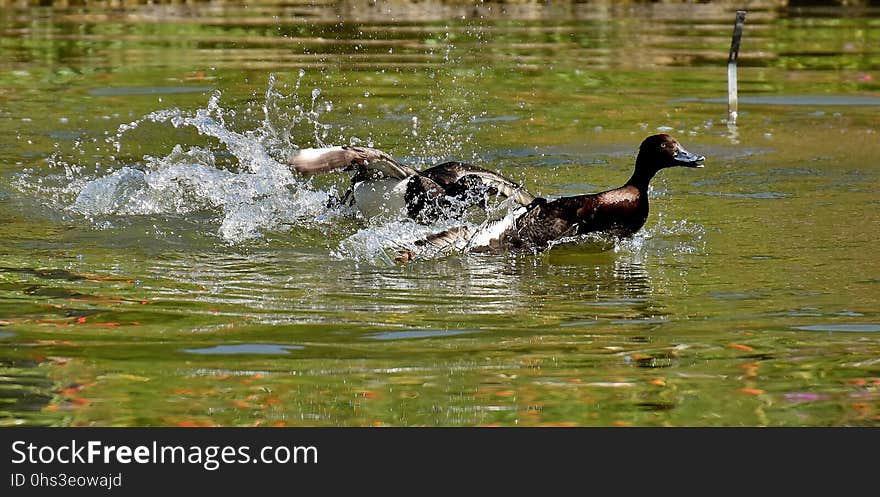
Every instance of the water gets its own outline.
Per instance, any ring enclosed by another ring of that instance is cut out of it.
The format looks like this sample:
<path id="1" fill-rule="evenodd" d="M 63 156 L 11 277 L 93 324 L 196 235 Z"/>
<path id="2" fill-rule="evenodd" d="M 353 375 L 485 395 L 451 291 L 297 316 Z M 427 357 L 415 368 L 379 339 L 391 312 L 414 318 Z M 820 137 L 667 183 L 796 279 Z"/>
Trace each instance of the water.
<path id="1" fill-rule="evenodd" d="M 0 309 L 0 423 L 7 425 L 399 426 L 548 425 L 612 426 L 872 425 L 880 422 L 880 273 L 873 250 L 878 226 L 880 10 L 756 8 L 749 12 L 741 51 L 739 117 L 735 128 L 725 124 L 726 58 L 734 11 L 723 2 L 694 5 L 483 5 L 476 9 L 449 4 L 390 2 L 367 8 L 218 3 L 154 7 L 4 9 L 0 16 Z M 653 182 L 651 214 L 645 229 L 630 240 L 577 240 L 541 254 L 457 254 L 401 265 L 390 262 L 386 249 L 435 229 L 406 221 L 363 221 L 347 209 L 324 207 L 347 183 L 344 175 L 307 179 L 290 172 L 283 160 L 298 148 L 340 144 L 374 145 L 419 168 L 447 159 L 465 159 L 519 181 L 540 196 L 572 195 L 619 186 L 629 176 L 638 142 L 658 130 L 674 134 L 690 151 L 707 156 L 706 169 L 664 169 Z"/>

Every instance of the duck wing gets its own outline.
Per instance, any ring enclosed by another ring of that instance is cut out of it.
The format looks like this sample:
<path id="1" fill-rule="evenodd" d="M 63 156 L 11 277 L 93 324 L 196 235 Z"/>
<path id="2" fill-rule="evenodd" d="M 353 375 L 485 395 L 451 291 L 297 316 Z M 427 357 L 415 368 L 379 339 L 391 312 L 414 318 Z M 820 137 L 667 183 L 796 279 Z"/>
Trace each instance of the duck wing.
<path id="1" fill-rule="evenodd" d="M 408 246 L 399 246 L 394 249 L 393 258 L 395 262 L 404 263 L 420 258 L 432 258 L 457 252 L 462 252 L 466 250 L 473 235 L 473 230 L 466 226 L 457 226 L 427 236 L 412 243 Z"/>
<path id="2" fill-rule="evenodd" d="M 288 163 L 299 173 L 325 173 L 339 170 L 358 169 L 367 169 L 376 171 L 387 177 L 401 179 L 419 174 L 415 170 L 400 163 L 384 152 L 379 150 L 365 147 L 349 146 L 335 146 L 337 147 L 314 148 L 302 149 L 288 158 Z"/>
<path id="3" fill-rule="evenodd" d="M 442 187 L 450 195 L 466 195 L 468 191 L 472 191 L 480 187 L 514 200 L 522 206 L 530 204 L 535 198 L 522 186 L 498 174 L 480 167 L 465 163 L 457 162 L 447 162 L 432 167 L 420 173 L 431 179 Z"/>
<path id="4" fill-rule="evenodd" d="M 477 227 L 459 226 L 435 233 L 414 242 L 405 247 L 398 247 L 394 260 L 403 263 L 419 258 L 431 258 L 456 252 L 496 252 L 504 250 L 527 250 L 538 252 L 547 249 L 556 241 L 579 232 L 578 208 L 589 210 L 595 200 L 595 196 L 586 195 L 578 197 L 565 197 L 552 202 L 539 198 L 527 206 L 509 206 L 502 217 L 491 218 Z"/>
<path id="5" fill-rule="evenodd" d="M 411 243 L 407 246 L 398 246 L 394 255 L 394 261 L 401 263 L 405 263 L 418 258 L 432 258 L 453 253 L 474 252 L 493 252 L 502 250 L 508 247 L 515 238 L 517 219 L 528 211 L 525 206 L 509 210 L 503 217 L 488 220 L 479 226 L 456 226 L 430 235 Z"/>

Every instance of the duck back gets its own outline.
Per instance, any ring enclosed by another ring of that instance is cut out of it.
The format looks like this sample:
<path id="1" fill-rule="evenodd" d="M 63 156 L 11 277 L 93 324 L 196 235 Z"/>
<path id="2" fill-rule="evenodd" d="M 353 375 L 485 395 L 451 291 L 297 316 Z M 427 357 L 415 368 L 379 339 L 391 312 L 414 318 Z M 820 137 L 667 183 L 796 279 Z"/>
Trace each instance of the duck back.
<path id="1" fill-rule="evenodd" d="M 604 232 L 617 236 L 630 236 L 639 230 L 643 226 L 647 219 L 649 211 L 649 206 L 647 193 L 633 186 L 628 185 L 619 188 L 593 195 L 589 202 L 584 203 L 583 211 L 578 213 L 578 234 L 584 234 L 594 232 Z"/>

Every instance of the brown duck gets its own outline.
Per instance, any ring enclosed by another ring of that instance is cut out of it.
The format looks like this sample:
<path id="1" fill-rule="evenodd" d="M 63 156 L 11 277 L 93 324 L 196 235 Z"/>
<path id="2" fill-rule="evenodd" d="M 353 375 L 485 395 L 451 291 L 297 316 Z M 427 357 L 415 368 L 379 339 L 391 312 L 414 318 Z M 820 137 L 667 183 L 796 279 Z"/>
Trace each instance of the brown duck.
<path id="1" fill-rule="evenodd" d="M 591 233 L 603 233 L 622 237 L 631 236 L 644 226 L 649 212 L 648 186 L 651 180 L 661 169 L 678 166 L 697 168 L 703 167 L 704 157 L 686 151 L 675 138 L 666 134 L 648 136 L 641 144 L 632 176 L 623 186 L 605 192 L 564 197 L 551 200 L 536 198 L 526 205 L 516 208 L 500 219 L 493 220 L 476 227 L 462 226 L 443 231 L 416 242 L 410 247 L 398 249 L 395 258 L 399 263 L 422 257 L 430 257 L 455 251 L 544 250 L 554 241 L 569 236 Z"/>

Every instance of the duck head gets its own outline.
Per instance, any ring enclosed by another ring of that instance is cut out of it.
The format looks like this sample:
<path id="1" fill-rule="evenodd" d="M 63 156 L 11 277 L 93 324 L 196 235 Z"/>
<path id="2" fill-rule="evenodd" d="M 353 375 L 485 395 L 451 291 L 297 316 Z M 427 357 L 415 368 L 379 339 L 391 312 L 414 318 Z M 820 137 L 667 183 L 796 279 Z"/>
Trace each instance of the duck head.
<path id="1" fill-rule="evenodd" d="M 644 140 L 640 146 L 637 163 L 642 162 L 651 165 L 658 170 L 663 168 L 679 166 L 699 168 L 703 167 L 704 156 L 694 154 L 686 150 L 676 139 L 669 135 L 665 134 L 658 134 L 650 136 Z"/>
<path id="2" fill-rule="evenodd" d="M 679 166 L 684 167 L 699 168 L 703 167 L 704 156 L 694 154 L 688 151 L 672 136 L 665 134 L 656 134 L 648 137 L 641 143 L 633 175 L 628 184 L 636 186 L 641 190 L 647 190 L 648 183 L 659 170 L 666 168 Z"/>

